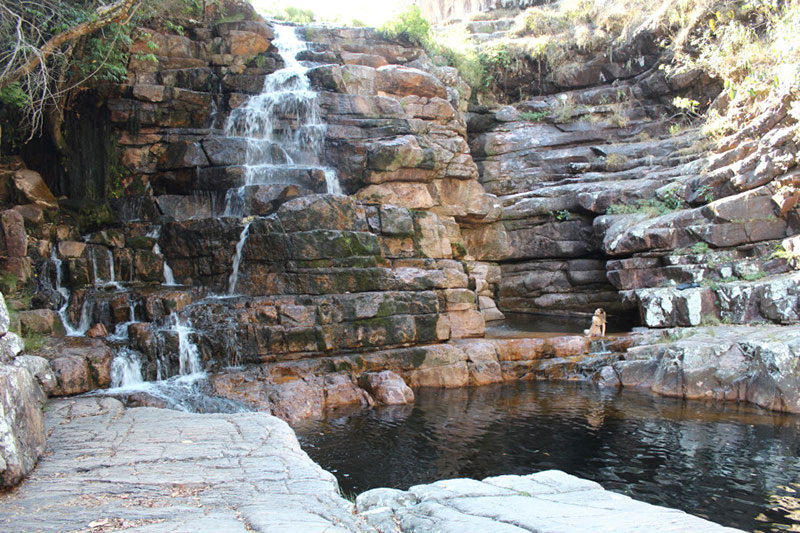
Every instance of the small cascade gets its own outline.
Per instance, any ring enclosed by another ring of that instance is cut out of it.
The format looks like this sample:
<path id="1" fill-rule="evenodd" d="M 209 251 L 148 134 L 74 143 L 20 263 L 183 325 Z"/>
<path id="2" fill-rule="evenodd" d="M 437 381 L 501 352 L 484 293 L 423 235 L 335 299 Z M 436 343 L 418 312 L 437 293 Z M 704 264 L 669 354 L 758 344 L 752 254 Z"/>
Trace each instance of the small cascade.
<path id="1" fill-rule="evenodd" d="M 153 253 L 162 257 L 163 259 L 163 267 L 164 285 L 169 286 L 176 286 L 178 285 L 175 280 L 173 272 L 160 248 L 160 246 L 157 241 L 153 248 Z M 147 236 L 156 239 L 160 238 L 160 227 L 158 227 L 147 234 Z"/>
<path id="2" fill-rule="evenodd" d="M 136 322 L 135 307 L 135 303 L 132 297 L 129 297 L 130 312 L 128 321 L 122 322 L 116 324 L 114 333 L 108 336 L 108 339 L 114 341 L 127 341 L 129 338 L 129 334 L 128 329 L 130 325 Z"/>
<path id="3" fill-rule="evenodd" d="M 191 340 L 189 336 L 192 330 L 189 324 L 183 322 L 176 312 L 173 316 L 173 329 L 177 332 L 179 343 L 179 374 L 182 376 L 192 376 L 203 377 L 205 376 L 197 347 Z"/>
<path id="4" fill-rule="evenodd" d="M 177 333 L 179 344 L 179 376 L 165 377 L 165 365 L 160 359 L 156 360 L 158 376 L 155 382 L 143 381 L 143 359 L 141 353 L 126 347 L 118 347 L 112 365 L 112 389 L 93 391 L 93 395 L 107 395 L 118 397 L 124 401 L 130 398 L 149 399 L 147 405 L 156 405 L 187 412 L 210 413 L 237 413 L 250 411 L 245 406 L 235 401 L 210 395 L 208 389 L 208 385 L 196 345 L 190 340 L 191 326 L 173 313 L 169 328 Z"/>
<path id="5" fill-rule="evenodd" d="M 328 168 L 324 169 L 327 191 L 328 193 L 338 195 L 343 195 L 341 185 L 336 175 L 335 170 Z"/>
<path id="6" fill-rule="evenodd" d="M 81 314 L 80 321 L 77 328 L 72 326 L 68 317 L 68 309 L 71 295 L 68 289 L 62 285 L 62 261 L 57 257 L 57 253 L 55 247 L 53 247 L 50 260 L 54 265 L 56 276 L 54 289 L 61 295 L 63 302 L 59 308 L 58 313 L 65 330 L 68 336 L 83 336 L 90 326 L 89 322 L 90 320 L 88 310 L 88 297 L 84 299 L 81 310 Z"/>
<path id="7" fill-rule="evenodd" d="M 226 198 L 225 215 L 241 217 L 245 215 L 245 197 L 248 186 L 266 184 L 298 184 L 299 176 L 310 176 L 319 171 L 325 172 L 325 178 L 329 193 L 342 193 L 333 169 L 326 169 L 320 165 L 319 156 L 324 139 L 326 126 L 321 119 L 317 99 L 317 93 L 311 88 L 310 81 L 306 75 L 307 69 L 296 58 L 299 52 L 307 48 L 307 43 L 300 41 L 295 28 L 291 26 L 275 25 L 276 37 L 273 41 L 286 67 L 267 76 L 261 94 L 251 97 L 245 105 L 232 111 L 225 124 L 226 136 L 246 139 L 246 160 L 243 186 L 229 191 Z"/>
<path id="8" fill-rule="evenodd" d="M 174 286 L 178 285 L 175 280 L 173 272 L 167 261 L 165 256 L 162 253 L 160 247 L 158 243 L 156 243 L 153 249 L 153 254 L 160 255 L 165 258 L 163 260 L 163 267 L 164 285 L 169 286 Z"/>
<path id="9" fill-rule="evenodd" d="M 115 356 L 112 362 L 111 377 L 111 388 L 130 387 L 144 383 L 142 375 L 142 364 L 141 355 L 137 352 L 127 347 L 120 347 L 116 352 Z"/>
<path id="10" fill-rule="evenodd" d="M 591 355 L 607 355 L 611 353 L 607 348 L 605 341 L 606 340 L 600 339 L 590 341 L 590 347 L 589 351 Z"/>
<path id="11" fill-rule="evenodd" d="M 228 287 L 228 295 L 234 295 L 239 275 L 239 270 L 242 258 L 243 249 L 247 239 L 252 221 L 250 221 L 245 226 L 240 235 L 240 237 L 235 249 L 235 254 L 233 262 L 232 271 L 229 278 Z"/>
<path id="12" fill-rule="evenodd" d="M 111 288 L 119 290 L 122 290 L 122 286 L 116 281 L 114 256 L 110 248 L 105 248 L 107 268 L 109 278 L 107 280 L 103 279 L 99 272 L 98 265 L 98 260 L 95 246 L 89 246 L 89 258 L 92 265 L 93 279 L 94 286 L 100 288 Z"/>

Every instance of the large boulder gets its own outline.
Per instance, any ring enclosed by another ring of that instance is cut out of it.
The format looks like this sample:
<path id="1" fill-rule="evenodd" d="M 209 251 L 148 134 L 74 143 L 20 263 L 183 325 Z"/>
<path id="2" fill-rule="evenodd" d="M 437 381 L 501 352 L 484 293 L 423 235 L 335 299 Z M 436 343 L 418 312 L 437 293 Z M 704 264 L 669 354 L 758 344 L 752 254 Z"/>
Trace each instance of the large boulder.
<path id="1" fill-rule="evenodd" d="M 622 387 L 646 388 L 660 395 L 691 399 L 711 399 L 721 401 L 746 401 L 772 410 L 800 413 L 800 374 L 797 363 L 800 352 L 800 328 L 775 326 L 735 327 L 713 327 L 676 329 L 669 332 L 670 343 L 652 343 L 652 339 L 647 339 L 648 343 L 628 349 L 624 360 L 612 363 Z"/>
<path id="2" fill-rule="evenodd" d="M 14 184 L 19 191 L 29 200 L 41 208 L 50 209 L 58 209 L 58 202 L 43 180 L 40 174 L 32 170 L 18 170 L 13 177 Z"/>
<path id="3" fill-rule="evenodd" d="M 113 358 L 113 353 L 108 345 L 101 340 L 81 337 L 49 338 L 42 347 L 38 349 L 36 354 L 48 360 L 56 379 L 56 385 L 52 390 L 51 394 L 55 396 L 64 396 L 78 394 L 101 388 L 107 388 L 111 383 L 111 365 Z"/>
<path id="4" fill-rule="evenodd" d="M 20 482 L 34 467 L 45 448 L 45 432 L 43 414 L 43 408 L 46 397 L 39 384 L 26 368 L 0 364 L 0 408 L 0 488 L 10 487 Z"/>

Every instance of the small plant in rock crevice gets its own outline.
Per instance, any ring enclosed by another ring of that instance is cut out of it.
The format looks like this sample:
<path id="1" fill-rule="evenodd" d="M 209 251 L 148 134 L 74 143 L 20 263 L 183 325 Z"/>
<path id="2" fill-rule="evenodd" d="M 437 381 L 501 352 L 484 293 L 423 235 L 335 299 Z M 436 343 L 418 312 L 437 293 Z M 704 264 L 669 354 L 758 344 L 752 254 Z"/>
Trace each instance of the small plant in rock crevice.
<path id="1" fill-rule="evenodd" d="M 545 111 L 538 111 L 536 112 L 520 112 L 519 116 L 523 120 L 531 122 L 541 122 L 549 117 L 550 113 Z"/>

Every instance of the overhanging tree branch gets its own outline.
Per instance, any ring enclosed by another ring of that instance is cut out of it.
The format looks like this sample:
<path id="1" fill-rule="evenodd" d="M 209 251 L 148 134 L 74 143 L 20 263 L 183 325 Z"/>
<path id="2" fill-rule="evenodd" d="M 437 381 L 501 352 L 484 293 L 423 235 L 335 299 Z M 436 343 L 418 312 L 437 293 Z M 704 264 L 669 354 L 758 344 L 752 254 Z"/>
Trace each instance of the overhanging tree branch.
<path id="1" fill-rule="evenodd" d="M 33 51 L 33 55 L 25 62 L 10 73 L 0 79 L 0 89 L 6 87 L 19 80 L 31 72 L 64 44 L 93 33 L 108 25 L 116 23 L 128 18 L 136 4 L 136 0 L 120 0 L 107 6 L 102 6 L 95 10 L 95 19 L 81 23 L 53 36 L 37 50 Z"/>

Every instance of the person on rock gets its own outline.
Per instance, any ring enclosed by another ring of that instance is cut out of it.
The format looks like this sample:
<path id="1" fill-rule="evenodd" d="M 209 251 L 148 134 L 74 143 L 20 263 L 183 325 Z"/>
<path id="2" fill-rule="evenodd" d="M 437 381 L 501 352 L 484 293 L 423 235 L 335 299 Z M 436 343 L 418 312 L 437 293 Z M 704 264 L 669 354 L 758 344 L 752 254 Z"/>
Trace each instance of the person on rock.
<path id="1" fill-rule="evenodd" d="M 601 308 L 597 308 L 593 315 L 591 325 L 589 330 L 585 330 L 585 334 L 590 337 L 605 337 L 606 333 L 606 312 Z"/>

